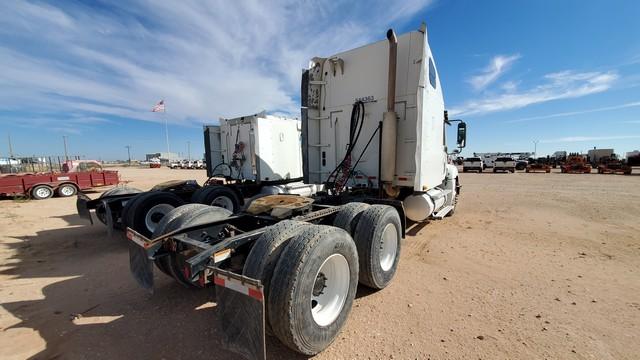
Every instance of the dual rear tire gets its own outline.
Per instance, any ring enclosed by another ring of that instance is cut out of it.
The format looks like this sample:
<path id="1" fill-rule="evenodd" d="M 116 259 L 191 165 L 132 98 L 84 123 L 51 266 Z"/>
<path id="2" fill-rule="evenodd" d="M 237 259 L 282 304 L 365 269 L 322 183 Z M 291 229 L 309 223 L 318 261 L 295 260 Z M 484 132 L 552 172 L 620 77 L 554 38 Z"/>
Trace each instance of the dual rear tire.
<path id="1" fill-rule="evenodd" d="M 400 253 L 401 226 L 398 212 L 390 206 L 351 203 L 342 207 L 334 219 L 334 226 L 316 225 L 288 220 L 283 221 L 268 228 L 256 242 L 246 259 L 243 275 L 261 280 L 265 290 L 267 331 L 275 335 L 287 346 L 297 352 L 308 355 L 317 354 L 331 344 L 339 333 L 349 315 L 355 296 L 358 282 L 374 289 L 381 289 L 387 286 L 395 275 Z"/>

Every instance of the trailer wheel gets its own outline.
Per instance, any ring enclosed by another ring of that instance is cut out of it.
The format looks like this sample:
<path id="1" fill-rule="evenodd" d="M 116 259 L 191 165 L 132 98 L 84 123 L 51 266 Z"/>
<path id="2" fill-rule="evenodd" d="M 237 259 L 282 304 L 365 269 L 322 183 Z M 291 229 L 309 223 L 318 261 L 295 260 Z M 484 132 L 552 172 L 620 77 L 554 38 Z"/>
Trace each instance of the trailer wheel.
<path id="1" fill-rule="evenodd" d="M 64 184 L 60 186 L 59 186 L 56 191 L 59 197 L 69 197 L 75 195 L 77 192 L 77 188 L 75 185 L 71 184 Z"/>
<path id="2" fill-rule="evenodd" d="M 50 186 L 46 185 L 37 185 L 31 190 L 31 194 L 34 199 L 41 200 L 47 199 L 52 197 L 54 192 L 53 193 L 53 189 Z"/>
<path id="3" fill-rule="evenodd" d="M 348 232 L 350 235 L 354 236 L 355 230 L 361 215 L 363 211 L 369 208 L 371 206 L 369 204 L 357 202 L 353 202 L 342 206 L 341 210 L 338 212 L 334 220 L 333 225 L 334 226 L 341 228 Z"/>
<path id="4" fill-rule="evenodd" d="M 150 239 L 154 239 L 177 229 L 178 225 L 174 220 L 182 216 L 186 213 L 198 210 L 208 206 L 201 204 L 186 204 L 178 207 L 169 212 L 158 224 Z M 157 268 L 167 275 L 173 277 L 169 268 L 171 265 L 169 256 L 164 256 L 157 259 L 154 262 Z"/>
<path id="5" fill-rule="evenodd" d="M 358 256 L 356 247 L 350 235 L 342 229 L 330 226 L 319 226 L 315 225 L 307 228 L 300 234 L 292 239 L 282 253 L 274 271 L 267 300 L 269 321 L 274 334 L 287 346 L 297 352 L 308 355 L 315 355 L 330 345 L 339 333 L 349 315 L 356 292 L 358 277 Z"/>
<path id="6" fill-rule="evenodd" d="M 199 193 L 198 197 L 191 199 L 199 203 L 223 208 L 235 213 L 240 210 L 240 201 L 234 191 L 224 186 L 207 186 Z"/>
<path id="7" fill-rule="evenodd" d="M 282 252 L 290 240 L 312 225 L 310 223 L 288 220 L 284 220 L 272 226 L 268 227 L 255 243 L 247 256 L 243 270 L 243 275 L 260 280 L 264 288 L 265 298 L 268 298 L 268 292 L 274 270 Z M 271 330 L 268 320 L 266 323 L 266 328 L 271 334 Z"/>
<path id="8" fill-rule="evenodd" d="M 374 289 L 381 289 L 387 286 L 394 277 L 400 257 L 401 243 L 401 224 L 399 214 L 393 207 L 384 205 L 373 205 L 368 209 L 364 211 L 356 228 L 354 239 L 358 250 L 359 262 L 360 283 Z"/>
<path id="9" fill-rule="evenodd" d="M 146 237 L 150 237 L 162 218 L 175 208 L 184 204 L 183 200 L 175 194 L 162 191 L 153 191 L 136 197 L 132 206 L 128 209 L 127 218 L 127 225 Z"/>
<path id="10" fill-rule="evenodd" d="M 224 219 L 233 214 L 229 211 L 218 207 L 204 205 L 200 208 L 194 207 L 192 211 L 186 211 L 166 225 L 167 232 L 177 230 L 185 227 L 217 221 Z M 183 263 L 186 259 L 184 255 L 179 252 L 183 249 L 177 248 L 175 252 L 171 252 L 169 255 L 168 269 L 172 276 L 182 285 L 186 287 L 198 287 L 185 277 Z"/>

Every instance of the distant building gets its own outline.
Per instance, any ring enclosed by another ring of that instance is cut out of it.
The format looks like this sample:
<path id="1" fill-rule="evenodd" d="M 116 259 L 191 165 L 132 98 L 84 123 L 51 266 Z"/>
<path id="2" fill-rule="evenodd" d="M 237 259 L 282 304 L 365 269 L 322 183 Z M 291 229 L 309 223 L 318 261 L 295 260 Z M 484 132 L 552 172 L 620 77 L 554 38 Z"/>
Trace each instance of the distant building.
<path id="1" fill-rule="evenodd" d="M 152 161 L 155 159 L 159 159 L 161 163 L 166 163 L 179 160 L 179 158 L 178 154 L 169 152 L 170 153 L 164 152 L 156 152 L 158 153 L 154 153 L 146 154 L 146 161 Z"/>

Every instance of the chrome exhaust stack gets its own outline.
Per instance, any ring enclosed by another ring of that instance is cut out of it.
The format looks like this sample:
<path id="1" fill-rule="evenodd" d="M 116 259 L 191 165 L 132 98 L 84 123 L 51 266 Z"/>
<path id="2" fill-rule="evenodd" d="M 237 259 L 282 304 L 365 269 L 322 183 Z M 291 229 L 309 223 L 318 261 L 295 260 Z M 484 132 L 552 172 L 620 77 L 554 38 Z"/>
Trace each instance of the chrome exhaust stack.
<path id="1" fill-rule="evenodd" d="M 383 115 L 380 164 L 381 166 L 381 178 L 383 189 L 388 196 L 397 197 L 399 192 L 397 188 L 393 186 L 396 167 L 396 158 L 397 116 L 395 112 L 396 69 L 397 61 L 397 37 L 392 28 L 387 31 L 387 37 L 389 44 L 388 79 L 387 111 Z"/>

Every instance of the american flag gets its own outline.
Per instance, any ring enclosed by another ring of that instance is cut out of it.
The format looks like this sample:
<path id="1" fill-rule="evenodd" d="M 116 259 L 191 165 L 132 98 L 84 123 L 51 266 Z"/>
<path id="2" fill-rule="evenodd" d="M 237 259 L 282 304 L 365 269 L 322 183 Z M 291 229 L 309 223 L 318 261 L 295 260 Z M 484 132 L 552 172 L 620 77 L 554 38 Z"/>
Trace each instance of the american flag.
<path id="1" fill-rule="evenodd" d="M 161 100 L 153 107 L 151 111 L 154 112 L 165 112 L 165 107 L 164 100 Z"/>

